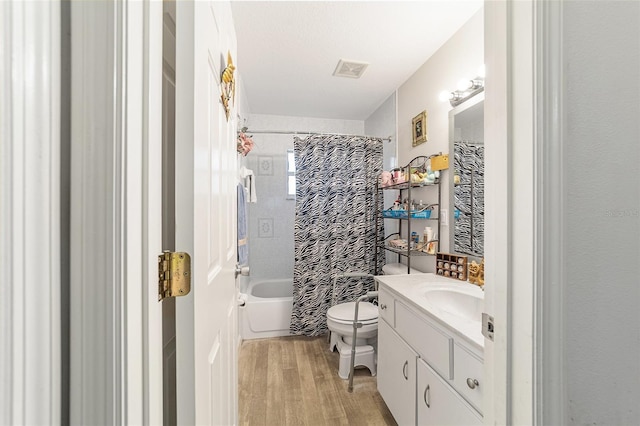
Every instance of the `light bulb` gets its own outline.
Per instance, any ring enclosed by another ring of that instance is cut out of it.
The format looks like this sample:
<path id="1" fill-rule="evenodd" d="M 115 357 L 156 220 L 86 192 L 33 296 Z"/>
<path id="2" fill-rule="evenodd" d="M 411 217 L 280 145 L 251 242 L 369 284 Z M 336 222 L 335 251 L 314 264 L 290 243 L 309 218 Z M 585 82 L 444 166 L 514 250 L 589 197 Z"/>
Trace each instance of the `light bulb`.
<path id="1" fill-rule="evenodd" d="M 469 89 L 471 90 L 475 90 L 483 87 L 484 86 L 484 82 L 483 80 L 475 79 L 476 80 L 471 80 L 470 83 Z"/>
<path id="2" fill-rule="evenodd" d="M 486 74 L 486 69 L 485 64 L 483 64 L 479 67 L 478 72 L 478 76 L 483 79 L 485 78 Z"/>
<path id="3" fill-rule="evenodd" d="M 460 91 L 464 91 L 469 89 L 471 84 L 472 84 L 470 80 L 468 79 L 462 79 L 458 82 L 457 89 Z"/>
<path id="4" fill-rule="evenodd" d="M 456 92 L 451 92 L 450 95 L 449 99 L 450 101 L 454 101 L 462 99 L 464 92 L 458 91 L 454 91 Z"/>

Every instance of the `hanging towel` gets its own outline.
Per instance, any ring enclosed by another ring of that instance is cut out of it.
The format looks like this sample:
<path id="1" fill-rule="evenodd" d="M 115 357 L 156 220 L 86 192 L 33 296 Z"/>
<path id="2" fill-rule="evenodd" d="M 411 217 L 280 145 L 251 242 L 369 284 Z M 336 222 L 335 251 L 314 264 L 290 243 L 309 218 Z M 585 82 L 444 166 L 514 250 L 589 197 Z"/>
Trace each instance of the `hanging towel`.
<path id="1" fill-rule="evenodd" d="M 248 252 L 247 229 L 247 206 L 245 196 L 245 190 L 242 184 L 238 184 L 237 189 L 237 247 L 238 265 L 246 265 L 248 262 Z"/>
<path id="2" fill-rule="evenodd" d="M 242 179 L 244 183 L 244 187 L 247 192 L 248 196 L 248 202 L 257 203 L 256 187 L 255 180 L 255 175 L 253 171 L 244 167 L 241 167 L 239 172 Z"/>

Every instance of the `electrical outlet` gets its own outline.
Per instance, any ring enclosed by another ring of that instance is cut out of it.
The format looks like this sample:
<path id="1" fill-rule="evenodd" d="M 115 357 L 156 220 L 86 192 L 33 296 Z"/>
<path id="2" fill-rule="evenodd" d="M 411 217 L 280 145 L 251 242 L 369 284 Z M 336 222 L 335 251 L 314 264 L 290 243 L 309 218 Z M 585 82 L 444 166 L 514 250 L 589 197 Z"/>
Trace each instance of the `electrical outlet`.
<path id="1" fill-rule="evenodd" d="M 441 222 L 442 226 L 447 227 L 448 227 L 448 218 L 449 220 L 448 214 L 448 210 L 446 209 L 442 209 L 441 212 Z"/>

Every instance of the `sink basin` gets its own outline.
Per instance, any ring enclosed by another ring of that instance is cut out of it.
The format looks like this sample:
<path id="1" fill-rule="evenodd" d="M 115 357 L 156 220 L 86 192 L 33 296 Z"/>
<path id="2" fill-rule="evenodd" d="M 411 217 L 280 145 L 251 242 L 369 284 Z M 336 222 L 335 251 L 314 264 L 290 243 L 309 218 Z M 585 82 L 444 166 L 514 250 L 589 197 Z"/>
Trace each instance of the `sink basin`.
<path id="1" fill-rule="evenodd" d="M 427 289 L 424 293 L 424 296 L 431 307 L 437 310 L 443 311 L 469 321 L 477 322 L 481 322 L 482 314 L 484 307 L 484 293 L 478 288 L 470 287 L 469 288 L 447 287 L 436 287 Z"/>

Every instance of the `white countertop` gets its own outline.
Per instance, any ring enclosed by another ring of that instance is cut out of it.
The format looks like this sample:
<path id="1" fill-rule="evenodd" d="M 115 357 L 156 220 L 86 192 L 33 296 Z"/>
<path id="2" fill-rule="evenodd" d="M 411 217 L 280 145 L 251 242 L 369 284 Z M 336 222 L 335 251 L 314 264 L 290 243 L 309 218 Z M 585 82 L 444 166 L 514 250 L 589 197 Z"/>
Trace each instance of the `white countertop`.
<path id="1" fill-rule="evenodd" d="M 477 315 L 477 321 L 464 318 L 449 311 L 445 307 L 432 304 L 425 295 L 428 289 L 449 289 L 459 293 L 465 293 L 484 300 L 484 293 L 481 288 L 468 282 L 442 277 L 429 272 L 422 274 L 384 275 L 375 277 L 381 287 L 390 291 L 409 306 L 428 315 L 464 339 L 477 349 L 482 352 L 484 348 L 484 337 L 481 330 L 482 326 L 481 314 Z"/>

